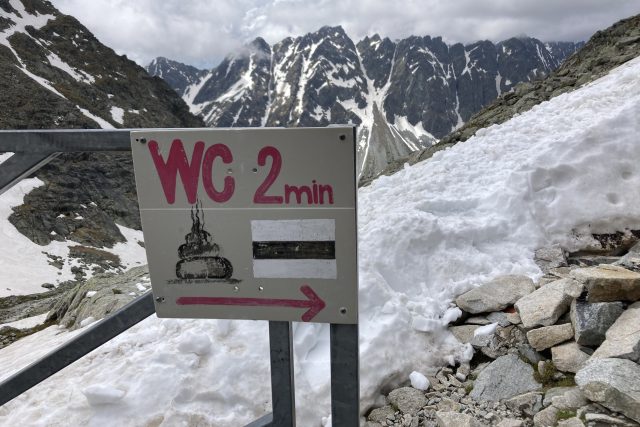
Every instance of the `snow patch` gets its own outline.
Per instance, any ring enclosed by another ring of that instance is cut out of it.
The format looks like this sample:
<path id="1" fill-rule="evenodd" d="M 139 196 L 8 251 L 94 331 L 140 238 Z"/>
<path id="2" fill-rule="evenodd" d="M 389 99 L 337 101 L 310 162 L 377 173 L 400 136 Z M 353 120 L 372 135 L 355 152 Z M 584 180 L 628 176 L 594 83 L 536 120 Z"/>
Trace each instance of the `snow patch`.
<path id="1" fill-rule="evenodd" d="M 105 120 L 93 114 L 86 109 L 76 106 L 82 113 L 82 114 L 96 122 L 103 129 L 115 129 L 115 128 L 112 124 Z"/>
<path id="2" fill-rule="evenodd" d="M 125 124 L 124 123 L 124 109 L 116 106 L 113 106 L 110 111 L 111 116 L 113 120 L 121 125 Z"/>
<path id="3" fill-rule="evenodd" d="M 48 53 L 47 58 L 50 64 L 55 67 L 63 71 L 73 78 L 75 81 L 91 84 L 95 83 L 95 78 L 89 74 L 83 71 L 75 69 L 61 59 L 59 56 L 52 52 Z"/>

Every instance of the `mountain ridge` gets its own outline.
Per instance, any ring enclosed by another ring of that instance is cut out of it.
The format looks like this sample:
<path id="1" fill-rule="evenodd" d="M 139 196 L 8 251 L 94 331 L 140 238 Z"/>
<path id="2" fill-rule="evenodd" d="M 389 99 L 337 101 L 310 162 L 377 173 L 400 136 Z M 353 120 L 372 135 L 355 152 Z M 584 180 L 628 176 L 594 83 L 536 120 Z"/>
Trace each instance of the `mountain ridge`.
<path id="1" fill-rule="evenodd" d="M 169 60 L 158 58 L 146 67 L 151 75 L 164 76 L 190 107 L 192 112 L 201 116 L 207 125 L 212 127 L 261 126 L 323 126 L 340 123 L 359 125 L 360 178 L 365 179 L 379 173 L 389 162 L 429 146 L 460 126 L 482 107 L 521 81 L 531 81 L 545 76 L 558 66 L 568 55 L 580 47 L 582 43 L 562 42 L 543 43 L 533 38 L 512 38 L 496 43 L 480 41 L 465 45 L 444 43 L 441 37 L 413 36 L 395 42 L 376 34 L 354 43 L 341 26 L 324 26 L 317 31 L 297 37 L 288 37 L 271 46 L 261 38 L 257 38 L 242 49 L 225 57 L 219 65 L 207 71 Z"/>
<path id="2" fill-rule="evenodd" d="M 164 80 L 151 76 L 139 65 L 104 45 L 75 18 L 61 13 L 47 0 L 1 0 L 0 5 L 0 129 L 202 127 L 203 121 L 189 112 L 187 105 Z M 73 241 L 94 248 L 109 247 L 126 240 L 118 226 L 141 229 L 130 153 L 67 153 L 61 155 L 34 174 L 45 183 L 24 196 L 24 203 L 14 208 L 9 220 L 23 235 L 43 247 L 53 242 Z M 78 268 L 78 275 L 85 274 Z"/>

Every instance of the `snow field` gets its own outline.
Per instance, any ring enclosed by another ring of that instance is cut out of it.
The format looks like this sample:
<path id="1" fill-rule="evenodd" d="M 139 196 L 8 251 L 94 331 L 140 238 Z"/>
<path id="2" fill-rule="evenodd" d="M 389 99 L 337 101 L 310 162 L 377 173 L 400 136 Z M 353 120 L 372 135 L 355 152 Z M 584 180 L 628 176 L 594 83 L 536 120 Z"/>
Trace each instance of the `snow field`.
<path id="1" fill-rule="evenodd" d="M 77 245 L 77 242 L 67 241 L 63 242 L 53 241 L 47 245 L 42 246 L 35 244 L 15 228 L 8 219 L 12 212 L 12 208 L 22 204 L 25 195 L 35 188 L 45 184 L 37 178 L 29 178 L 21 181 L 13 187 L 0 195 L 0 297 L 43 292 L 48 290 L 40 286 L 44 283 L 52 283 L 56 284 L 73 278 L 72 267 L 78 265 L 78 260 L 68 260 L 69 246 Z M 145 249 L 136 243 L 143 240 L 142 232 L 117 225 L 127 242 L 115 244 L 113 248 L 102 249 L 120 256 L 122 266 L 128 268 L 147 263 Z M 67 261 L 61 270 L 49 264 L 49 260 L 43 252 L 62 257 Z M 2 154 L 0 158 L 0 163 L 10 157 Z"/>
<path id="2" fill-rule="evenodd" d="M 470 359 L 474 350 L 461 344 L 445 329 L 459 314 L 450 301 L 463 292 L 501 274 L 524 274 L 536 279 L 541 273 L 533 261 L 533 250 L 543 245 L 559 243 L 570 249 L 585 244 L 579 233 L 612 231 L 640 227 L 640 174 L 636 165 L 640 157 L 640 57 L 618 68 L 609 75 L 571 93 L 554 98 L 505 123 L 479 131 L 476 136 L 392 176 L 380 178 L 359 193 L 360 343 L 361 411 L 383 402 L 381 391 L 411 381 L 420 386 L 421 375 L 429 374 L 436 366 Z M 157 319 L 153 316 L 0 409 L 0 424 L 122 426 L 152 425 L 209 424 L 223 427 L 243 425 L 270 410 L 267 322 Z M 299 424 L 311 427 L 329 423 L 329 374 L 328 325 L 296 323 L 294 331 L 296 390 Z M 13 360 L 32 357 L 33 347 L 52 345 L 50 328 L 1 350 L 0 377 L 18 368 Z"/>

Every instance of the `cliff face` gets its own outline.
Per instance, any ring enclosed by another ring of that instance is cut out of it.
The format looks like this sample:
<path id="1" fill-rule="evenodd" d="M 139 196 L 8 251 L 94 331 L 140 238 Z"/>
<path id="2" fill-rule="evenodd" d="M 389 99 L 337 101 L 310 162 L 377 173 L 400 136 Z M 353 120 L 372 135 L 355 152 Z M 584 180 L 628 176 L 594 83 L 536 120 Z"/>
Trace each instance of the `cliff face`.
<path id="1" fill-rule="evenodd" d="M 361 179 L 368 179 L 383 170 L 388 164 L 417 150 L 428 147 L 468 120 L 473 114 L 519 82 L 536 80 L 548 74 L 581 44 L 571 43 L 543 43 L 533 38 L 514 38 L 497 43 L 482 41 L 467 45 L 458 44 L 448 45 L 439 37 L 411 37 L 395 42 L 377 35 L 354 43 L 341 27 L 324 27 L 317 31 L 295 38 L 288 38 L 271 46 L 259 37 L 242 50 L 229 55 L 214 69 L 206 71 L 163 58 L 156 59 L 146 68 L 150 74 L 163 77 L 204 120 L 209 127 L 284 126 L 321 126 L 350 123 L 358 125 L 359 139 L 358 153 Z"/>
<path id="2" fill-rule="evenodd" d="M 7 129 L 158 127 L 196 127 L 204 125 L 202 120 L 190 113 L 188 107 L 163 79 L 149 76 L 144 69 L 105 46 L 74 18 L 60 13 L 46 0 L 0 0 L 0 128 Z M 140 227 L 132 164 L 129 154 L 103 154 L 80 153 L 61 156 L 35 174 L 46 184 L 26 195 L 24 204 L 15 209 L 9 220 L 26 236 L 40 245 L 67 239 L 95 247 L 110 246 L 124 238 L 115 223 L 135 228 Z"/>

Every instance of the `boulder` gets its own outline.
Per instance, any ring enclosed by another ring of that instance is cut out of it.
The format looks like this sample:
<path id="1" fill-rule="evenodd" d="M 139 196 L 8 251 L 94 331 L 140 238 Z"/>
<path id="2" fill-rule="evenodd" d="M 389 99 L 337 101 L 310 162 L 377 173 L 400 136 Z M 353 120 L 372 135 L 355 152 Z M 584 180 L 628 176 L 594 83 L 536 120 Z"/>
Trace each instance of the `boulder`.
<path id="1" fill-rule="evenodd" d="M 462 343 L 465 344 L 470 342 L 473 340 L 475 331 L 480 325 L 461 325 L 459 326 L 453 326 L 449 327 L 449 331 Z"/>
<path id="2" fill-rule="evenodd" d="M 575 340 L 578 344 L 588 346 L 599 346 L 605 339 L 605 333 L 622 313 L 624 309 L 623 303 L 619 302 L 611 302 L 589 303 L 581 299 L 577 299 L 572 302 L 570 313 L 575 333 Z"/>
<path id="3" fill-rule="evenodd" d="M 516 343 L 515 347 L 520 355 L 530 362 L 532 364 L 537 365 L 541 361 L 545 360 L 545 357 L 536 351 L 533 347 L 526 343 Z"/>
<path id="4" fill-rule="evenodd" d="M 520 299 L 515 303 L 515 307 L 519 314 L 525 328 L 531 328 L 537 326 L 549 326 L 554 324 L 568 309 L 573 299 L 577 297 L 582 293 L 583 285 L 571 279 L 561 279 L 545 285 Z"/>
<path id="5" fill-rule="evenodd" d="M 551 269 L 567 266 L 567 260 L 563 249 L 558 245 L 553 246 L 545 247 L 537 249 L 534 254 L 534 261 L 546 275 Z"/>
<path id="6" fill-rule="evenodd" d="M 588 291 L 587 300 L 591 302 L 628 301 L 634 302 L 640 299 L 640 273 L 632 271 L 617 265 L 601 265 L 596 267 L 582 268 L 573 270 L 571 276 L 584 284 L 586 290 Z"/>
<path id="7" fill-rule="evenodd" d="M 636 302 L 620 315 L 615 322 L 606 333 L 606 339 L 593 355 L 593 357 L 602 358 L 608 358 L 612 357 L 628 359 L 638 362 L 640 361 L 640 302 Z"/>
<path id="8" fill-rule="evenodd" d="M 465 311 L 471 313 L 479 313 L 500 311 L 516 302 L 519 299 L 535 290 L 535 287 L 532 280 L 526 276 L 512 275 L 504 275 L 486 283 L 463 294 L 456 299 L 456 304 Z"/>
<path id="9" fill-rule="evenodd" d="M 575 387 L 553 387 L 546 391 L 543 402 L 543 406 L 546 407 L 552 404 L 552 401 L 554 397 L 561 396 L 566 392 L 574 388 Z"/>
<path id="10" fill-rule="evenodd" d="M 461 413 L 453 412 L 438 411 L 436 414 L 436 419 L 438 427 L 450 427 L 454 426 L 459 427 L 474 427 L 479 426 L 478 422 L 470 415 Z"/>
<path id="11" fill-rule="evenodd" d="M 549 406 L 536 414 L 533 419 L 534 427 L 550 427 L 555 426 L 557 421 L 558 415 L 558 409 L 553 406 Z"/>
<path id="12" fill-rule="evenodd" d="M 394 416 L 395 412 L 395 409 L 389 405 L 385 405 L 385 406 L 373 409 L 367 417 L 367 421 L 376 422 L 386 426 L 387 416 Z"/>
<path id="13" fill-rule="evenodd" d="M 404 387 L 393 390 L 388 396 L 389 403 L 405 414 L 415 415 L 423 406 L 427 405 L 428 400 L 427 399 L 422 391 L 409 387 Z"/>
<path id="14" fill-rule="evenodd" d="M 591 356 L 584 352 L 577 343 L 573 341 L 568 343 L 553 347 L 551 349 L 553 365 L 560 371 L 565 372 L 570 372 L 574 373 L 578 371 L 589 358 Z"/>
<path id="15" fill-rule="evenodd" d="M 572 324 L 568 323 L 567 324 L 555 325 L 530 330 L 526 335 L 529 342 L 538 352 L 573 338 L 574 332 Z"/>
<path id="16" fill-rule="evenodd" d="M 504 327 L 511 326 L 509 325 L 513 324 L 510 319 L 512 318 L 508 313 L 502 312 L 492 312 L 487 316 L 487 320 L 488 320 L 492 323 L 497 323 L 499 326 Z M 514 322 L 517 323 L 519 322 Z"/>
<path id="17" fill-rule="evenodd" d="M 581 391 L 578 387 L 573 387 L 561 395 L 553 397 L 551 400 L 554 407 L 563 410 L 576 410 L 579 408 L 588 404 L 588 402 Z"/>
<path id="18" fill-rule="evenodd" d="M 631 270 L 637 271 L 640 266 L 640 242 L 634 245 L 629 251 L 629 252 L 622 257 L 616 264 Z"/>
<path id="19" fill-rule="evenodd" d="M 584 427 L 584 423 L 577 417 L 573 417 L 568 419 L 559 421 L 557 424 L 557 427 Z"/>
<path id="20" fill-rule="evenodd" d="M 604 414 L 591 412 L 584 415 L 585 420 L 591 425 L 589 426 L 594 425 L 598 427 L 602 426 L 606 426 L 637 427 L 638 424 L 625 418 L 626 419 L 621 419 Z"/>
<path id="21" fill-rule="evenodd" d="M 522 420 L 514 419 L 510 418 L 506 418 L 499 422 L 496 426 L 497 427 L 522 427 L 524 424 Z"/>
<path id="22" fill-rule="evenodd" d="M 510 409 L 514 411 L 518 411 L 523 413 L 529 416 L 533 416 L 543 408 L 543 398 L 542 393 L 538 392 L 531 392 L 513 397 L 505 401 L 504 404 Z"/>
<path id="23" fill-rule="evenodd" d="M 640 366 L 630 360 L 611 358 L 603 359 L 593 358 L 576 374 L 575 381 L 588 399 L 602 405 L 615 412 L 619 412 L 640 423 Z"/>
<path id="24" fill-rule="evenodd" d="M 139 266 L 119 274 L 100 274 L 78 285 L 57 302 L 48 314 L 47 321 L 56 321 L 70 329 L 75 329 L 87 324 L 88 319 L 98 320 L 116 311 L 152 288 L 150 282 L 145 280 L 148 276 L 148 266 Z M 141 291 L 142 287 L 148 290 Z"/>
<path id="25" fill-rule="evenodd" d="M 533 377 L 534 372 L 532 367 L 528 364 L 524 362 L 515 354 L 509 354 L 498 358 L 486 367 L 478 376 L 474 384 L 474 387 L 469 396 L 476 400 L 481 400 L 498 401 L 511 398 L 518 395 L 533 391 L 539 390 L 541 386 Z"/>

